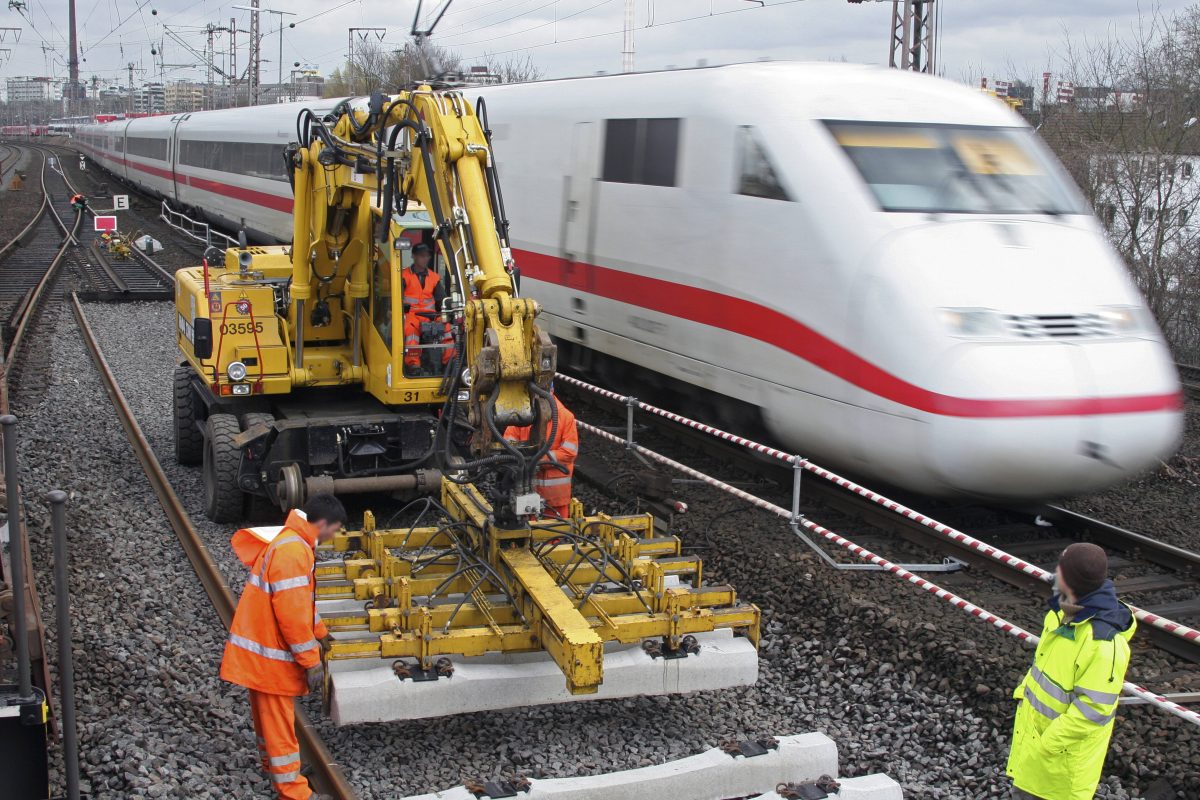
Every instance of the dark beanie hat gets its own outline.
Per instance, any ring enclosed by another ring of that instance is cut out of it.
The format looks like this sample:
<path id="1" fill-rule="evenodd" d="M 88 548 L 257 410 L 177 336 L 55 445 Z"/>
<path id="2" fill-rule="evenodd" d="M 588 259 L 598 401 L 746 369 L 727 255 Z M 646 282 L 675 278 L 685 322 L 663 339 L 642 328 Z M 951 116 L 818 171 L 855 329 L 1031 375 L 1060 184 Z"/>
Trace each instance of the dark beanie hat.
<path id="1" fill-rule="evenodd" d="M 1082 542 L 1069 545 L 1063 552 L 1058 563 L 1061 570 L 1063 579 L 1076 598 L 1082 598 L 1099 588 L 1107 578 L 1108 561 L 1105 551 L 1095 544 Z"/>

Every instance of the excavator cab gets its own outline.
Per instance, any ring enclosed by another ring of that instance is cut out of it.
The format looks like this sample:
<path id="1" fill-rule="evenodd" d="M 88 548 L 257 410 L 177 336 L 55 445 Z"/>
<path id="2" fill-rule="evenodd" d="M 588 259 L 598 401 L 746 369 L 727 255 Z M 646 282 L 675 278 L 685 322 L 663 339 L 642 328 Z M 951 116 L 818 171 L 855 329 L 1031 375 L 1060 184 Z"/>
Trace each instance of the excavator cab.
<path id="1" fill-rule="evenodd" d="M 387 244 L 377 247 L 371 274 L 371 293 L 369 307 L 362 312 L 370 316 L 361 327 L 369 332 L 364 341 L 364 364 L 385 365 L 383 369 L 373 368 L 368 381 L 368 391 L 390 406 L 440 401 L 443 397 L 429 392 L 430 387 L 440 388 L 446 364 L 454 352 L 452 325 L 461 311 L 461 294 L 447 283 L 453 280 L 436 254 L 432 268 L 448 291 L 447 307 L 429 315 L 420 315 L 411 311 L 409 299 L 404 296 L 404 270 L 413 266 L 413 247 L 428 240 L 433 227 L 427 212 L 419 207 L 410 206 L 406 214 L 393 214 Z"/>

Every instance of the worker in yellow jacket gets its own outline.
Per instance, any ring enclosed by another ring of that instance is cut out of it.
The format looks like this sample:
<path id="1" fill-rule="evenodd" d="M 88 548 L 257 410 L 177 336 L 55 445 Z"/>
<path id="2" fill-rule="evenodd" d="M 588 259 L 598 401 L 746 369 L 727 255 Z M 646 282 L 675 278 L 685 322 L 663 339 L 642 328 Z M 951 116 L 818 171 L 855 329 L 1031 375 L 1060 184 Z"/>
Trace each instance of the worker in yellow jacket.
<path id="1" fill-rule="evenodd" d="M 1033 665 L 1013 694 L 1020 702 L 1016 715 L 1012 747 L 1006 771 L 1013 781 L 1015 798 L 1049 800 L 1090 800 L 1096 792 L 1113 728 L 1116 711 L 1130 657 L 1129 642 L 1137 626 L 1130 608 L 1117 599 L 1112 581 L 1107 579 L 1107 557 L 1103 549 L 1091 543 L 1074 543 L 1064 550 L 1056 570 L 1055 592 L 1051 599 Z"/>
<path id="2" fill-rule="evenodd" d="M 241 528 L 232 538 L 233 550 L 250 571 L 232 622 L 220 670 L 222 679 L 247 688 L 260 760 L 280 800 L 311 800 L 317 797 L 303 775 L 295 726 L 294 697 L 320 691 L 324 676 L 320 642 L 330 636 L 315 607 L 315 546 L 332 538 L 348 519 L 342 504 L 331 494 L 318 494 L 309 499 L 303 510 L 293 509 L 282 527 Z"/>

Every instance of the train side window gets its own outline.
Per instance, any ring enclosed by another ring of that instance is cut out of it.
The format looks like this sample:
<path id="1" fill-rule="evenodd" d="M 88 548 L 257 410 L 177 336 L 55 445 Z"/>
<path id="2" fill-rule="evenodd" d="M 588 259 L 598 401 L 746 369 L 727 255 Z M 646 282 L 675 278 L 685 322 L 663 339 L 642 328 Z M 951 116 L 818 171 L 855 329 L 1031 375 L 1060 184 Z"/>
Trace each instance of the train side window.
<path id="1" fill-rule="evenodd" d="M 641 183 L 659 186 L 675 186 L 679 139 L 680 120 L 677 118 L 645 119 L 645 145 L 643 149 L 642 179 Z"/>
<path id="2" fill-rule="evenodd" d="M 636 174 L 638 135 L 638 119 L 610 119 L 606 121 L 605 132 L 604 159 L 602 181 L 624 183 L 636 183 Z"/>
<path id="3" fill-rule="evenodd" d="M 736 193 L 749 196 L 788 201 L 792 199 L 782 185 L 767 152 L 753 126 L 740 126 L 737 131 L 736 150 L 738 169 L 738 176 Z"/>
<path id="4" fill-rule="evenodd" d="M 602 173 L 602 181 L 672 187 L 676 185 L 676 174 L 679 146 L 680 120 L 676 118 L 654 118 L 650 119 L 610 119 L 605 121 L 604 159 Z"/>

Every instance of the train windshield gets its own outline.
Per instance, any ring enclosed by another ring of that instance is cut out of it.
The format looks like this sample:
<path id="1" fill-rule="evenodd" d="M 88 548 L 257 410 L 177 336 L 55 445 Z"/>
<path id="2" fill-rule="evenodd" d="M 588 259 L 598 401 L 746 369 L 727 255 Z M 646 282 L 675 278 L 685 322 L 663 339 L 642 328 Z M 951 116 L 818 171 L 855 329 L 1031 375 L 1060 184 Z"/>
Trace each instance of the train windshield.
<path id="1" fill-rule="evenodd" d="M 883 210 L 901 212 L 1030 214 L 1082 214 L 1088 212 L 1050 157 L 1034 142 L 1035 132 L 1022 128 L 827 122 L 827 126 L 869 187 Z"/>

